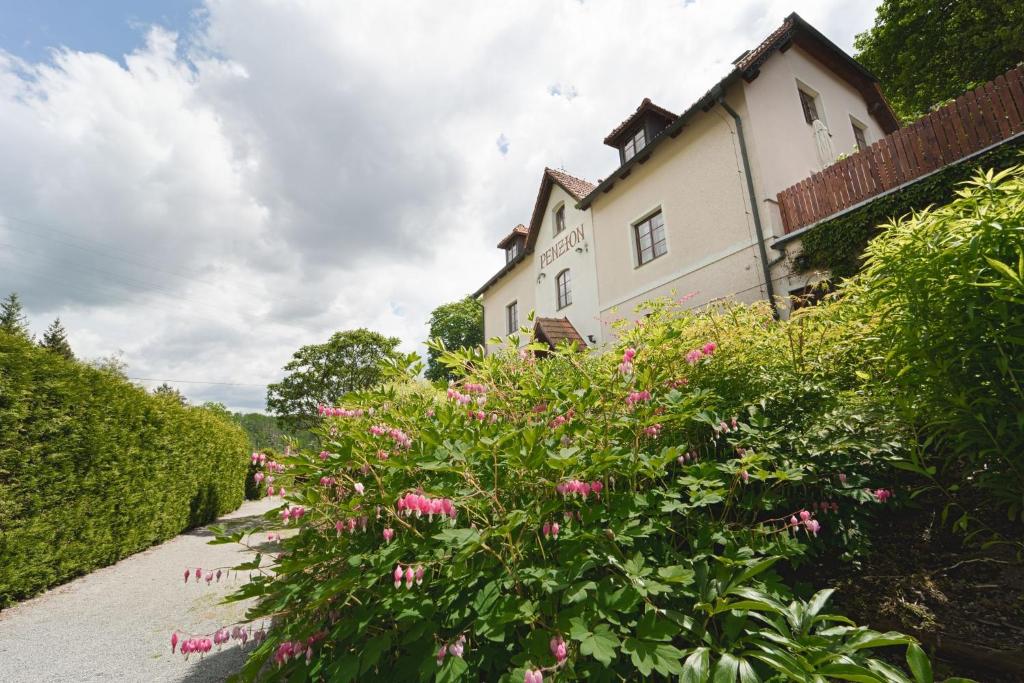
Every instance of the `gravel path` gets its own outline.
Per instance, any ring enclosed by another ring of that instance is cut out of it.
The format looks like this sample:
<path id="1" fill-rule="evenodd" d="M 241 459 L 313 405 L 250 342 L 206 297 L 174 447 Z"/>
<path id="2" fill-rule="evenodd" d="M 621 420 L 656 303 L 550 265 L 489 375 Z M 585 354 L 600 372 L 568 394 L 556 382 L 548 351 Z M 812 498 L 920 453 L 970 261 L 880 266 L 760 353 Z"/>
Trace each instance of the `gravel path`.
<path id="1" fill-rule="evenodd" d="M 222 681 L 241 666 L 245 655 L 236 644 L 226 645 L 222 651 L 215 649 L 202 658 L 192 655 L 187 663 L 181 655 L 171 655 L 170 634 L 177 628 L 201 635 L 239 621 L 248 603 L 219 604 L 219 600 L 241 584 L 242 577 L 208 585 L 183 584 L 184 568 L 232 566 L 248 559 L 248 552 L 238 544 L 206 545 L 212 536 L 207 529 L 196 529 L 0 612 L 0 679 L 3 683 L 54 681 L 68 682 L 87 681 Z M 240 509 L 220 519 L 232 527 L 254 523 L 262 513 L 279 505 L 279 499 L 246 502 Z"/>

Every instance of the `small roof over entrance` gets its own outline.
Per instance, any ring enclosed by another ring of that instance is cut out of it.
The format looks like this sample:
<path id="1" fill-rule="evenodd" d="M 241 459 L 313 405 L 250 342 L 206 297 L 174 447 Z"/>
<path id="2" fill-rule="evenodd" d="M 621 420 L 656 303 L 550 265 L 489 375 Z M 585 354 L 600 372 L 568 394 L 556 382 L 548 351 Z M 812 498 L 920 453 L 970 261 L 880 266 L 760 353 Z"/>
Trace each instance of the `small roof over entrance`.
<path id="1" fill-rule="evenodd" d="M 576 345 L 578 349 L 585 350 L 587 345 L 583 338 L 567 318 L 547 318 L 539 317 L 535 319 L 534 334 L 537 340 L 545 343 L 553 349 L 566 340 Z"/>

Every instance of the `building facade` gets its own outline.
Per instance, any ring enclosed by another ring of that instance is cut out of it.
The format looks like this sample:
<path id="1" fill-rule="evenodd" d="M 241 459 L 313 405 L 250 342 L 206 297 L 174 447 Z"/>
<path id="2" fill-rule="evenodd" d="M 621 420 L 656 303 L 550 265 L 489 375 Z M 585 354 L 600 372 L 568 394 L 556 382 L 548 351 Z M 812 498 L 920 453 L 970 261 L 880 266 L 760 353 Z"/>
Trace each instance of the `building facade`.
<path id="1" fill-rule="evenodd" d="M 833 163 L 838 156 L 868 145 L 899 127 L 872 74 L 794 13 L 760 45 L 738 57 L 731 72 L 680 115 L 646 100 L 603 141 L 617 150 L 619 167 L 595 185 L 560 171 L 545 169 L 530 225 L 518 227 L 498 245 L 506 252 L 506 265 L 476 293 L 485 309 L 485 337 L 501 337 L 526 324 L 530 310 L 539 336 L 556 323 L 564 339 L 566 323 L 579 334 L 567 336 L 591 347 L 611 339 L 613 320 L 635 317 L 642 302 L 661 296 L 686 297 L 690 307 L 728 298 L 744 301 L 773 300 L 785 316 L 786 297 L 809 283 L 792 275 L 783 258 L 769 256 L 769 245 L 784 233 L 775 197 L 780 191 Z"/>

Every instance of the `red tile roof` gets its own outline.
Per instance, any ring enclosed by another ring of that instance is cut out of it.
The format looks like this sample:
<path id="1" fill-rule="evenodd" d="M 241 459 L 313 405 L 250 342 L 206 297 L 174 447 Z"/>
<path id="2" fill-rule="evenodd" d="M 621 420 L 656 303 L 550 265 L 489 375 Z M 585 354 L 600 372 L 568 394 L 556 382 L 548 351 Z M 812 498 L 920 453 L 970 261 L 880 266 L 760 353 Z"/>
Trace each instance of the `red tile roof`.
<path id="1" fill-rule="evenodd" d="M 633 114 L 632 114 L 609 133 L 604 140 L 604 144 L 616 147 L 618 146 L 618 137 L 646 114 L 651 113 L 656 114 L 664 118 L 670 123 L 677 118 L 676 114 L 655 104 L 648 98 L 644 98 Z"/>
<path id="2" fill-rule="evenodd" d="M 587 344 L 579 333 L 567 318 L 547 318 L 539 317 L 535 319 L 534 333 L 537 340 L 547 344 L 553 349 L 563 342 L 567 341 L 576 345 L 578 349 L 583 350 L 587 348 Z"/>
<path id="3" fill-rule="evenodd" d="M 509 234 L 502 238 L 497 245 L 498 249 L 503 249 L 507 248 L 515 237 L 520 236 L 524 236 L 528 234 L 528 229 L 522 224 L 517 224 Z"/>
<path id="4" fill-rule="evenodd" d="M 563 171 L 549 168 L 545 168 L 545 173 L 547 174 L 564 189 L 577 200 L 580 200 L 592 191 L 595 187 L 595 185 L 586 180 L 575 177 Z"/>

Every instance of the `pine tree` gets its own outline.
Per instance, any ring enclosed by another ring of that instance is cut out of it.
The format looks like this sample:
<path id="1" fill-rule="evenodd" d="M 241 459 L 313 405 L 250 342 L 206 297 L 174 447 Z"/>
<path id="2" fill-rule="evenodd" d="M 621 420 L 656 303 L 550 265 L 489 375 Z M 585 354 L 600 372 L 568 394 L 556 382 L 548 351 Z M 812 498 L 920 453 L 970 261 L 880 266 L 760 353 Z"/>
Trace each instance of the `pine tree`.
<path id="1" fill-rule="evenodd" d="M 24 314 L 21 302 L 16 292 L 12 292 L 9 296 L 0 303 L 0 330 L 29 339 L 31 338 L 28 326 L 28 322 L 27 318 Z"/>
<path id="2" fill-rule="evenodd" d="M 58 316 L 54 321 L 46 330 L 39 345 L 72 361 L 75 357 L 68 341 L 66 331 L 63 327 Z"/>

